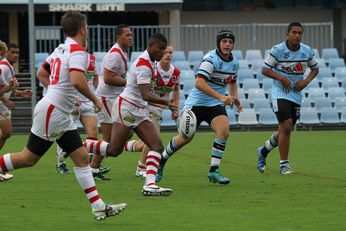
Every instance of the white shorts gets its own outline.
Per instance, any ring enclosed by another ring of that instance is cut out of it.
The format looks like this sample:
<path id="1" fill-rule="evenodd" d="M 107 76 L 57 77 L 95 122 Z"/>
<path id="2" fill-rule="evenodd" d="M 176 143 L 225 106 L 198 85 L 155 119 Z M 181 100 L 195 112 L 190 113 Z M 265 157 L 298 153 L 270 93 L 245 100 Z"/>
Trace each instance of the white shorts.
<path id="1" fill-rule="evenodd" d="M 115 101 L 117 97 L 111 97 L 113 98 L 106 97 L 102 97 L 98 96 L 98 98 L 102 103 L 102 108 L 100 112 L 98 112 L 98 119 L 100 123 L 107 123 L 111 124 L 113 123 L 112 118 L 112 109 Z"/>
<path id="2" fill-rule="evenodd" d="M 128 127 L 134 128 L 138 126 L 141 123 L 146 120 L 151 121 L 147 108 L 139 107 L 136 105 L 132 103 L 121 97 L 118 97 L 115 102 L 112 112 L 113 120 L 113 122 L 120 123 Z"/>
<path id="3" fill-rule="evenodd" d="M 54 141 L 62 136 L 66 131 L 74 130 L 78 129 L 70 113 L 67 113 L 57 108 L 49 102 L 45 102 L 44 97 L 35 107 L 33 117 L 33 124 L 31 130 L 32 133 L 41 138 L 50 141 Z"/>
<path id="4" fill-rule="evenodd" d="M 160 126 L 162 119 L 162 110 L 161 108 L 150 105 L 149 104 L 147 108 L 149 112 L 149 116 L 154 123 L 160 127 Z"/>

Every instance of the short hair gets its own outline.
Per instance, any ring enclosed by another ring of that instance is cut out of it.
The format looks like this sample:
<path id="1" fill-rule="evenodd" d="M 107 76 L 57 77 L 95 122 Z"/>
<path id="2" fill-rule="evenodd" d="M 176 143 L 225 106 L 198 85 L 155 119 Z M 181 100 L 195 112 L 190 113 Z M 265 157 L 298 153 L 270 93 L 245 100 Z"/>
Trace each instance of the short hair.
<path id="1" fill-rule="evenodd" d="M 86 15 L 76 11 L 69 11 L 64 14 L 61 19 L 61 25 L 63 29 L 63 31 L 66 37 L 67 36 L 74 37 L 75 36 L 79 33 L 80 29 L 86 26 L 87 20 Z"/>
<path id="2" fill-rule="evenodd" d="M 7 49 L 6 43 L 0 40 L 0 56 L 5 56 L 6 53 L 8 48 Z"/>
<path id="3" fill-rule="evenodd" d="M 167 44 L 168 42 L 167 43 L 167 38 L 161 33 L 154 33 L 154 35 L 153 33 L 149 39 L 148 44 L 149 46 L 154 44 L 155 43 L 163 43 Z"/>
<path id="4" fill-rule="evenodd" d="M 9 50 L 13 48 L 15 49 L 18 48 L 19 48 L 17 44 L 14 43 L 11 43 L 7 44 L 8 51 Z"/>
<path id="5" fill-rule="evenodd" d="M 301 23 L 297 22 L 292 22 L 288 25 L 287 32 L 290 32 L 292 29 L 292 27 L 299 27 L 303 29 L 303 27 Z"/>
<path id="6" fill-rule="evenodd" d="M 125 24 L 121 24 L 119 25 L 118 25 L 116 29 L 116 33 L 114 34 L 116 34 L 116 38 L 120 37 L 123 33 L 123 29 L 125 28 L 129 28 L 131 27 Z"/>

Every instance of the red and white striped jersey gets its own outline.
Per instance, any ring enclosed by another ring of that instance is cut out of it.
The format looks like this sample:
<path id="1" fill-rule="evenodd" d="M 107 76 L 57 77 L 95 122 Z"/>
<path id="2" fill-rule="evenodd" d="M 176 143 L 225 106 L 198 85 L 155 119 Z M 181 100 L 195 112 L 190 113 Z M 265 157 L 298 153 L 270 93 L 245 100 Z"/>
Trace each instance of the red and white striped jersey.
<path id="1" fill-rule="evenodd" d="M 88 54 L 88 61 L 87 70 L 85 74 L 85 79 L 87 80 L 88 84 L 89 87 L 91 91 L 94 91 L 93 79 L 95 75 L 98 75 L 98 71 L 96 67 L 96 59 L 94 55 L 92 54 Z M 79 93 L 79 95 L 78 97 L 80 101 L 88 101 L 90 100 L 83 95 Z"/>
<path id="2" fill-rule="evenodd" d="M 151 60 L 148 52 L 145 50 L 134 62 L 131 66 L 130 70 L 127 77 L 127 83 L 124 91 L 119 95 L 123 98 L 140 107 L 146 107 L 149 103 L 143 99 L 138 87 L 138 85 L 145 84 L 150 85 L 152 78 L 155 74 L 156 70 L 156 63 Z"/>
<path id="3" fill-rule="evenodd" d="M 60 44 L 49 57 L 48 57 L 43 65 L 49 64 L 51 73 L 49 77 L 50 82 L 47 91 L 47 93 L 44 97 L 48 99 L 54 105 L 58 108 L 68 113 L 71 113 L 76 100 L 78 97 L 78 91 L 75 89 L 70 80 L 70 71 L 79 71 L 84 74 L 87 69 L 87 64 L 88 54 L 85 49 L 78 44 L 71 38 L 67 38 L 64 44 Z"/>
<path id="4" fill-rule="evenodd" d="M 0 62 L 0 85 L 7 85 L 14 77 L 15 79 L 15 74 L 14 70 L 12 66 L 6 58 L 5 58 L 1 61 Z M 9 98 L 12 92 L 11 91 L 4 94 L 5 97 Z M 0 101 L 1 104 L 3 102 L 1 101 Z"/>
<path id="5" fill-rule="evenodd" d="M 123 91 L 124 87 L 120 87 L 109 85 L 104 82 L 104 68 L 112 72 L 114 72 L 121 76 L 121 77 L 125 79 L 128 68 L 127 63 L 127 53 L 123 52 L 118 43 L 115 43 L 105 56 L 101 65 L 100 73 L 99 78 L 99 84 L 96 91 L 96 95 L 106 97 L 116 97 Z"/>
<path id="6" fill-rule="evenodd" d="M 151 83 L 151 87 L 154 93 L 155 93 L 161 97 L 166 98 L 168 101 L 169 93 L 172 92 L 176 84 L 179 84 L 179 79 L 180 73 L 179 69 L 175 67 L 171 64 L 169 70 L 167 71 L 163 70 L 159 62 L 157 64 L 157 71 L 153 77 L 152 78 Z"/>

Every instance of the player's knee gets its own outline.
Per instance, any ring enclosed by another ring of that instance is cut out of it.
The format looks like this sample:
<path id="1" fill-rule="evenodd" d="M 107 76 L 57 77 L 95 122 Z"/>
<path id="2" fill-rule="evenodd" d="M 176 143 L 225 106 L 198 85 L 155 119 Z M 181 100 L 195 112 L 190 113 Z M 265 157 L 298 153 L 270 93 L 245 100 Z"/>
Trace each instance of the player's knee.
<path id="1" fill-rule="evenodd" d="M 164 151 L 164 146 L 162 144 L 161 142 L 161 144 L 157 144 L 151 145 L 150 150 L 161 153 Z"/>
<path id="2" fill-rule="evenodd" d="M 292 131 L 292 122 L 290 121 L 285 121 L 284 123 L 280 124 L 279 129 L 280 127 L 280 133 L 282 133 L 286 135 L 289 135 Z"/>
<path id="3" fill-rule="evenodd" d="M 123 147 L 119 147 L 108 145 L 107 147 L 106 154 L 107 156 L 116 157 L 120 155 L 123 151 Z"/>

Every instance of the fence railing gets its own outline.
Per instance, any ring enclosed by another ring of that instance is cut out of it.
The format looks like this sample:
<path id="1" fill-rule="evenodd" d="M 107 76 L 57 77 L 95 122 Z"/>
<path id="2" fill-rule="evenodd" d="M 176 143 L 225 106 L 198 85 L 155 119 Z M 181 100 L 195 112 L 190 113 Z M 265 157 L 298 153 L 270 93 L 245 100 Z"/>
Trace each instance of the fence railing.
<path id="1" fill-rule="evenodd" d="M 261 24 L 256 23 L 252 24 L 237 24 L 193 25 L 162 25 L 140 26 L 131 26 L 134 37 L 133 45 L 130 51 L 141 51 L 145 49 L 148 38 L 155 32 L 160 32 L 167 36 L 170 42 L 175 48 L 175 50 L 181 50 L 187 52 L 190 50 L 203 50 L 204 53 L 216 47 L 216 36 L 217 32 L 223 29 L 231 29 L 236 35 L 235 49 L 245 51 L 249 49 L 259 49 L 263 51 L 270 48 L 275 44 L 279 43 L 286 40 L 286 36 L 287 24 Z M 333 26 L 333 22 L 327 22 L 323 23 L 307 23 L 303 24 L 304 28 L 303 42 L 319 50 L 328 47 L 334 47 Z M 89 30 L 88 46 L 90 50 L 105 52 L 115 43 L 116 39 L 115 32 L 117 26 L 90 25 Z M 60 26 L 35 26 L 37 52 L 52 52 L 57 45 L 65 39 Z"/>

